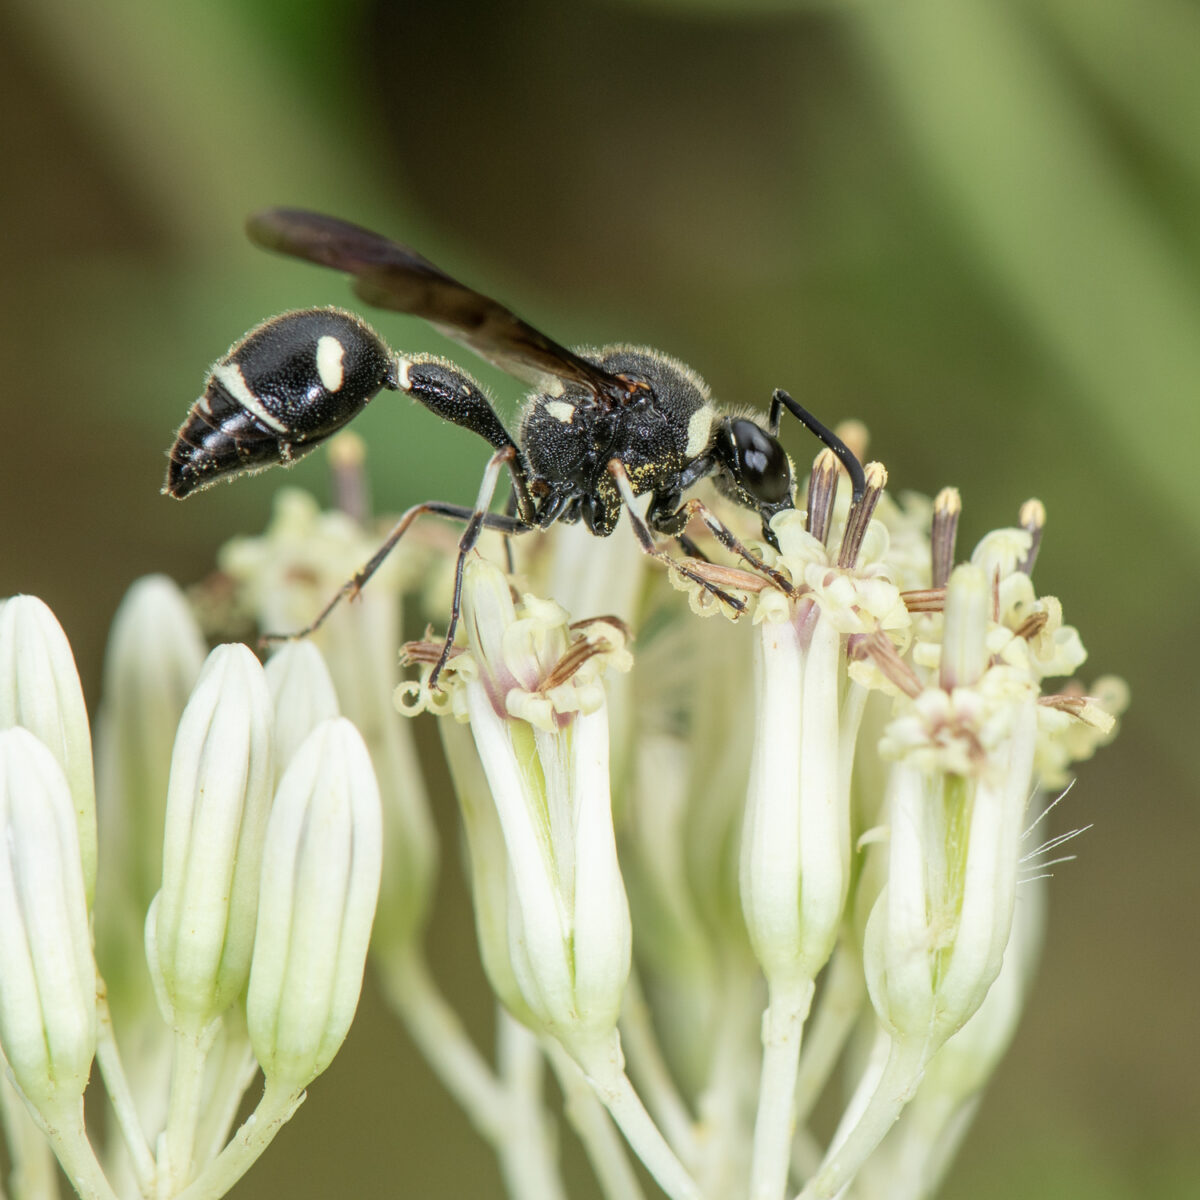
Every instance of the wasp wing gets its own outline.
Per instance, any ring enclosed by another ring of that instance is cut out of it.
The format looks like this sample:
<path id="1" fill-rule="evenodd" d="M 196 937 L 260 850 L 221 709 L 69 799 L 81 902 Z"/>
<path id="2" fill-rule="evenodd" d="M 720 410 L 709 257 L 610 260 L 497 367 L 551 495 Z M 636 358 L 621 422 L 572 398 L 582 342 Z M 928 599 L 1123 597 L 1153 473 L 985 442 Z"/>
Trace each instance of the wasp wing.
<path id="1" fill-rule="evenodd" d="M 263 247 L 353 275 L 356 295 L 374 306 L 422 317 L 447 335 L 505 371 L 531 383 L 544 383 L 546 376 L 583 385 L 598 395 L 621 396 L 627 389 L 620 381 L 538 331 L 503 305 L 453 279 L 414 250 L 357 225 L 333 217 L 293 208 L 271 208 L 250 217 L 246 227 L 251 240 Z"/>

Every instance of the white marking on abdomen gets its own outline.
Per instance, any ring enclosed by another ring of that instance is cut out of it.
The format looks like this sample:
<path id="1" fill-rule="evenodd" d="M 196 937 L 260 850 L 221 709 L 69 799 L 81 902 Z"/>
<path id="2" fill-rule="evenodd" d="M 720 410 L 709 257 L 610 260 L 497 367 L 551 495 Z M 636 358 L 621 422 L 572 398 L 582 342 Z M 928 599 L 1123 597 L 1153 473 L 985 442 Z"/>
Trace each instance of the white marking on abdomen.
<path id="1" fill-rule="evenodd" d="M 345 348 L 339 339 L 331 335 L 323 335 L 318 339 L 316 351 L 316 365 L 322 383 L 329 393 L 340 391 L 344 381 L 344 373 L 343 364 Z"/>
<path id="2" fill-rule="evenodd" d="M 267 411 L 259 400 L 251 391 L 245 380 L 240 367 L 233 363 L 220 363 L 213 368 L 212 375 L 227 391 L 241 405 L 264 424 L 279 433 L 287 433 L 288 429 L 286 425 Z"/>

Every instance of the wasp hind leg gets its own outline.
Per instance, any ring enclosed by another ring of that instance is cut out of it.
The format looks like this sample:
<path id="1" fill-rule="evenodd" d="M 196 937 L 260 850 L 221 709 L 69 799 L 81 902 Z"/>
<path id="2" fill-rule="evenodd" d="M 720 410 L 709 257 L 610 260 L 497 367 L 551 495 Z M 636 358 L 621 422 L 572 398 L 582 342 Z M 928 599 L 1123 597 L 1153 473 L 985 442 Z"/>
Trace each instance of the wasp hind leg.
<path id="1" fill-rule="evenodd" d="M 475 508 L 436 501 L 431 501 L 413 506 L 402 515 L 371 559 L 337 591 L 326 606 L 308 626 L 287 634 L 265 633 L 260 640 L 266 643 L 296 640 L 309 636 L 320 628 L 343 600 L 357 595 L 420 516 L 430 514 L 465 522 L 466 527 L 460 539 L 456 561 L 454 594 L 447 635 L 430 680 L 430 686 L 435 687 L 439 675 L 449 657 L 461 612 L 461 594 L 465 559 L 485 529 L 512 536 L 527 532 L 533 527 L 516 516 L 488 512 L 502 469 L 511 468 L 516 451 L 516 446 L 499 450 L 489 460 Z"/>

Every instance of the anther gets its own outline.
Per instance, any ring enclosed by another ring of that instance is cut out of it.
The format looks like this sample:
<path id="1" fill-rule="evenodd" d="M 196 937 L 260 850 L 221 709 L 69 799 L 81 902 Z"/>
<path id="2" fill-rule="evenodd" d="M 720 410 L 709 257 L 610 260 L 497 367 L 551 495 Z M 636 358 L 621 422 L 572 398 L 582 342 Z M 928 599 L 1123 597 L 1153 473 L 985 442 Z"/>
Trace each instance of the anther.
<path id="1" fill-rule="evenodd" d="M 1019 520 L 1020 527 L 1031 533 L 1031 542 L 1029 550 L 1019 565 L 1019 571 L 1030 576 L 1038 554 L 1046 520 L 1046 509 L 1040 500 L 1030 499 L 1021 506 Z"/>
<path id="2" fill-rule="evenodd" d="M 931 533 L 931 581 L 934 588 L 944 587 L 949 579 L 954 563 L 957 529 L 962 507 L 960 495 L 956 488 L 946 487 L 939 492 L 934 503 Z"/>
<path id="3" fill-rule="evenodd" d="M 852 505 L 842 541 L 837 564 L 840 569 L 851 569 L 856 565 L 864 537 L 873 513 L 887 481 L 887 471 L 881 463 L 871 462 L 865 467 L 865 487 L 863 496 Z"/>
<path id="4" fill-rule="evenodd" d="M 806 524 L 807 531 L 824 545 L 828 535 L 840 474 L 837 458 L 830 449 L 824 449 L 816 457 L 808 486 Z"/>
<path id="5" fill-rule="evenodd" d="M 881 630 L 877 629 L 862 637 L 853 648 L 848 645 L 848 651 L 858 657 L 870 657 L 884 676 L 898 688 L 911 698 L 918 696 L 922 690 L 921 682 L 912 667 L 901 657 L 892 641 Z"/>

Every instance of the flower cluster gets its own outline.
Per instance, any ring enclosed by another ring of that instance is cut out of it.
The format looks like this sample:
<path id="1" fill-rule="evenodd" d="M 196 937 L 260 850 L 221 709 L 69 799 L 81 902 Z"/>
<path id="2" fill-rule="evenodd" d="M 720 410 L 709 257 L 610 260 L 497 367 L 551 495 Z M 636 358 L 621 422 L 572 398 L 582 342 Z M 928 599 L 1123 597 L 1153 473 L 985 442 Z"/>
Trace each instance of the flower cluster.
<path id="1" fill-rule="evenodd" d="M 507 543 L 490 531 L 463 563 L 459 633 L 447 656 L 431 631 L 402 647 L 415 678 L 399 676 L 401 614 L 444 625 L 454 585 L 455 537 L 437 520 L 415 525 L 362 595 L 333 609 L 310 641 L 284 646 L 262 671 L 244 649 L 220 647 L 206 663 L 189 618 L 137 615 L 145 656 L 136 663 L 118 627 L 101 722 L 101 866 L 111 847 L 124 867 L 117 888 L 100 871 L 96 929 L 117 1028 L 141 1049 L 136 1072 L 110 1079 L 106 1011 L 77 998 L 69 1015 L 44 1011 L 0 982 L 0 1035 L 13 1077 L 43 1128 L 68 1129 L 96 1044 L 109 1091 L 129 1095 L 125 1125 L 161 1129 L 154 1156 L 134 1137 L 124 1165 L 144 1194 L 209 1196 L 257 1151 L 262 1119 L 226 1141 L 234 1106 L 201 1092 L 213 1079 L 244 1088 L 249 1045 L 265 1076 L 266 1123 L 274 1129 L 338 1046 L 353 1008 L 364 945 L 365 893 L 330 917 L 317 894 L 378 881 L 366 830 L 381 802 L 384 884 L 371 948 L 388 998 L 433 1068 L 495 1151 L 510 1195 L 532 1200 L 566 1196 L 541 1078 L 548 1066 L 606 1197 L 644 1195 L 630 1152 L 672 1200 L 930 1196 L 937 1186 L 988 1078 L 1012 1035 L 1040 945 L 1046 852 L 1026 844 L 1051 795 L 1112 732 L 1126 698 L 1120 681 L 1074 682 L 1085 651 L 1057 601 L 1032 585 L 1046 514 L 1035 501 L 958 561 L 958 493 L 892 499 L 882 465 L 869 464 L 862 498 L 839 496 L 839 466 L 827 451 L 815 463 L 803 508 L 775 516 L 769 545 L 743 510 L 705 499 L 749 551 L 734 565 L 698 521 L 688 540 L 707 556 L 666 572 L 622 528 L 605 540 L 568 525 Z M 57 995 L 87 997 L 95 977 L 87 925 L 96 858 L 82 703 L 56 667 L 39 668 L 38 703 L 8 713 L 4 680 L 18 675 L 0 642 L 0 722 L 30 731 L 1 735 L 0 818 L 34 845 L 3 806 L 11 788 L 45 792 L 37 853 L 59 857 L 44 886 L 57 894 Z M 265 536 L 230 544 L 221 561 L 227 595 L 267 633 L 304 627 L 379 544 L 361 520 L 285 492 Z M 475 1047 L 429 970 L 422 942 L 438 855 L 412 735 L 418 714 L 435 714 L 462 819 L 481 959 L 498 1006 L 495 1062 Z M 83 1194 L 107 1195 L 78 1164 L 88 1148 L 81 1127 L 54 1148 Z M 843 1112 L 832 1138 L 819 1139 L 809 1119 L 820 1101 Z M 166 1046 L 144 1036 L 149 995 L 173 1032 Z M 147 910 L 145 962 L 133 963 L 127 933 Z M 105 820 L 105 793 L 123 795 L 127 818 Z M 196 938 L 194 911 L 220 916 Z M 169 781 L 163 761 L 179 723 Z M 213 792 L 241 797 L 217 810 Z"/>
<path id="2" fill-rule="evenodd" d="M 95 762 L 81 688 L 66 637 L 46 605 L 22 595 L 0 603 L 0 886 L 0 1041 L 6 1068 L 3 1120 L 22 1196 L 56 1196 L 50 1150 L 79 1194 L 97 1200 L 132 1194 L 204 1200 L 227 1193 L 300 1103 L 310 1082 L 327 1067 L 347 1033 L 357 1004 L 380 877 L 381 807 L 370 756 L 358 731 L 341 716 L 325 663 L 312 645 L 290 647 L 264 667 L 244 645 L 221 645 L 206 656 L 198 628 L 180 591 L 163 578 L 135 584 L 118 614 L 108 652 Z M 85 1127 L 83 1094 L 96 1061 L 115 1115 L 106 1140 L 94 1143 Z M 255 1112 L 231 1137 L 232 1123 L 258 1067 L 264 1090 Z"/>

